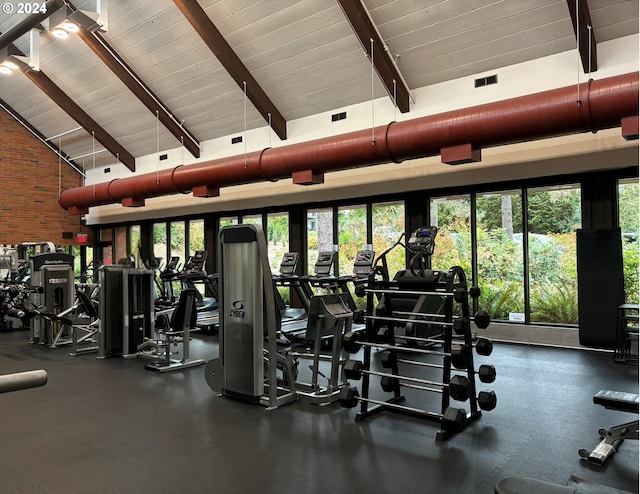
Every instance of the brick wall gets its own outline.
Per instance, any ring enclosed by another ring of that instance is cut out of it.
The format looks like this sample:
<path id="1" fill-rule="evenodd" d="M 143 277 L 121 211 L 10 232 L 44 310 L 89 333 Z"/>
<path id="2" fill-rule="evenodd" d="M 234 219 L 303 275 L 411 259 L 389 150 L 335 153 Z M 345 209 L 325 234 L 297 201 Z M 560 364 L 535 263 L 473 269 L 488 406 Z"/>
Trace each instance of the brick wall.
<path id="1" fill-rule="evenodd" d="M 37 242 L 50 241 L 57 245 L 70 245 L 75 243 L 75 233 L 82 232 L 90 234 L 91 242 L 91 228 L 81 225 L 81 216 L 71 216 L 58 203 L 59 183 L 59 165 L 58 156 L 3 110 L 0 110 L 0 244 L 17 244 L 25 242 Z M 62 161 L 61 172 L 61 180 L 62 190 L 82 185 L 82 176 Z M 74 239 L 63 239 L 63 232 L 72 232 Z"/>

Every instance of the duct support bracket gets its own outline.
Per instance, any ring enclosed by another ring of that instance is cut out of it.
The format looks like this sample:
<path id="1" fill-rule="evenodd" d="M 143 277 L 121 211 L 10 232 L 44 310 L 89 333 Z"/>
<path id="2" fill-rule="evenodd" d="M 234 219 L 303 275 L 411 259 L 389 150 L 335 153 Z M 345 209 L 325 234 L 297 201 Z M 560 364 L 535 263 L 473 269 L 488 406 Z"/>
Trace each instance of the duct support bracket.
<path id="1" fill-rule="evenodd" d="M 68 210 L 69 215 L 83 215 L 88 214 L 89 211 L 88 208 L 82 207 L 70 206 Z"/>
<path id="2" fill-rule="evenodd" d="M 141 207 L 145 206 L 145 198 L 126 197 L 122 199 L 122 206 L 125 207 Z"/>
<path id="3" fill-rule="evenodd" d="M 292 172 L 292 179 L 294 184 L 301 185 L 309 185 L 324 184 L 324 173 L 320 172 L 316 172 L 313 170 L 303 170 L 303 171 Z"/>
<path id="4" fill-rule="evenodd" d="M 220 194 L 220 189 L 218 186 L 206 185 L 201 185 L 193 187 L 192 191 L 194 197 L 206 198 L 211 197 L 218 197 Z"/>
<path id="5" fill-rule="evenodd" d="M 621 121 L 622 135 L 624 139 L 630 141 L 639 139 L 639 116 L 639 115 L 622 118 Z"/>
<path id="6" fill-rule="evenodd" d="M 446 164 L 453 165 L 466 164 L 481 161 L 481 149 L 474 149 L 470 143 L 460 145 L 442 148 L 441 149 L 441 161 Z"/>

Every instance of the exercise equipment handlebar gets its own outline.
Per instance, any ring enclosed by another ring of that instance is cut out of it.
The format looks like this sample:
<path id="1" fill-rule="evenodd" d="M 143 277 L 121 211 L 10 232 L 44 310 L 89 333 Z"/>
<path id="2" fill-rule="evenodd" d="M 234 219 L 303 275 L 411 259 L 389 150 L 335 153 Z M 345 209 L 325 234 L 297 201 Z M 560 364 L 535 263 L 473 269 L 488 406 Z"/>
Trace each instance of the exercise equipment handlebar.
<path id="1" fill-rule="evenodd" d="M 0 376 L 0 393 L 4 393 L 43 386 L 47 383 L 48 376 L 46 370 L 34 370 L 30 371 L 1 375 Z"/>

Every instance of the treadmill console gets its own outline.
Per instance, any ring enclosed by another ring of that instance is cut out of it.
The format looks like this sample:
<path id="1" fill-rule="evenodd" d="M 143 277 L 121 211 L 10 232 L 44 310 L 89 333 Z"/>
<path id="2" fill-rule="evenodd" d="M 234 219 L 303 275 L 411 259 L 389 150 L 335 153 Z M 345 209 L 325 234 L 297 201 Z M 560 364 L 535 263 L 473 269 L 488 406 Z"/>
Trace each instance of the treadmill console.
<path id="1" fill-rule="evenodd" d="M 336 252 L 332 251 L 320 251 L 317 260 L 315 264 L 314 270 L 315 276 L 321 277 L 332 276 L 332 267 L 336 256 Z"/>
<path id="2" fill-rule="evenodd" d="M 299 257 L 299 253 L 295 252 L 288 252 L 283 255 L 283 258 L 280 264 L 279 271 L 280 275 L 291 275 L 295 274 L 296 269 Z"/>
<path id="3" fill-rule="evenodd" d="M 374 260 L 375 256 L 375 252 L 371 250 L 362 250 L 357 252 L 356 258 L 354 262 L 353 274 L 359 277 L 366 277 L 370 273 Z"/>
<path id="4" fill-rule="evenodd" d="M 185 267 L 185 271 L 192 273 L 205 273 L 204 266 L 206 261 L 207 255 L 207 250 L 197 250 L 189 259 Z"/>

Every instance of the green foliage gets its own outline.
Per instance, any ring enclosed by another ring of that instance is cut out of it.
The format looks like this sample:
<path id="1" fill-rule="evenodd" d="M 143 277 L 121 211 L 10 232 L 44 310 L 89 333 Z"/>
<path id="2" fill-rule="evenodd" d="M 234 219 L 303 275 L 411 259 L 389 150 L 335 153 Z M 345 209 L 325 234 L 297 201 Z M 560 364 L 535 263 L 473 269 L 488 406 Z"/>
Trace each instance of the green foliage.
<path id="1" fill-rule="evenodd" d="M 581 204 L 580 189 L 567 189 L 544 191 L 535 191 L 528 194 L 528 228 L 530 233 L 546 234 L 551 233 L 567 233 L 573 231 L 581 226 Z"/>
<path id="2" fill-rule="evenodd" d="M 633 183 L 627 183 L 619 185 L 619 223 L 623 233 L 638 233 L 640 230 L 640 216 L 638 213 L 640 209 L 639 189 L 638 182 Z"/>
<path id="3" fill-rule="evenodd" d="M 284 214 L 285 215 L 274 215 L 268 217 L 267 230 L 267 237 L 271 243 L 289 244 L 289 220 L 288 215 Z"/>
<path id="4" fill-rule="evenodd" d="M 623 260 L 624 278 L 625 300 L 628 303 L 633 303 L 637 304 L 639 301 L 640 285 L 639 281 L 640 265 L 640 259 L 638 245 L 638 241 L 635 242 L 623 243 Z"/>
<path id="5" fill-rule="evenodd" d="M 489 313 L 492 319 L 497 320 L 508 320 L 510 312 L 515 312 L 524 313 L 524 305 L 523 286 L 521 282 L 516 282 L 506 283 L 498 282 L 496 283 L 482 283 L 480 286 L 481 292 L 481 296 L 479 300 L 479 307 Z"/>
<path id="6" fill-rule="evenodd" d="M 577 280 L 557 278 L 553 283 L 539 283 L 532 287 L 531 294 L 531 321 L 563 323 L 566 324 L 577 324 L 578 320 Z"/>

